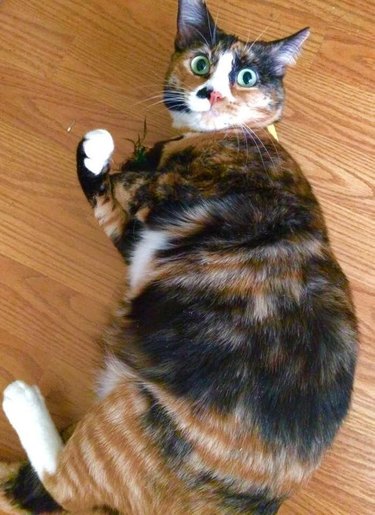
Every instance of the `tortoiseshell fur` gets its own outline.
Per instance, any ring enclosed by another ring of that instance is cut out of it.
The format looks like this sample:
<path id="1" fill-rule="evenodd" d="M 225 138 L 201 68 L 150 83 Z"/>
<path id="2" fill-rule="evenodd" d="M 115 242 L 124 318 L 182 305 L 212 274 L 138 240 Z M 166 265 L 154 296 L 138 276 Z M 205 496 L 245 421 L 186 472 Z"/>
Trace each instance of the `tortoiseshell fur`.
<path id="1" fill-rule="evenodd" d="M 321 209 L 306 178 L 288 152 L 263 128 L 280 117 L 283 97 L 282 77 L 269 56 L 269 43 L 246 44 L 216 28 L 212 54 L 230 50 L 239 54 L 255 52 L 265 70 L 258 91 L 239 92 L 249 104 L 268 91 L 270 102 L 260 110 L 250 131 L 235 127 L 188 134 L 151 148 L 141 171 L 130 159 L 118 173 L 109 173 L 108 165 L 96 176 L 85 165 L 84 139 L 79 146 L 77 157 L 79 180 L 98 220 L 130 266 L 130 280 L 125 297 L 106 336 L 105 364 L 101 381 L 101 400 L 80 422 L 60 454 L 56 472 L 41 478 L 51 497 L 44 493 L 43 510 L 52 512 L 57 503 L 72 512 L 106 506 L 123 514 L 274 514 L 286 498 L 315 471 L 325 450 L 329 447 L 349 407 L 356 356 L 356 321 L 347 280 L 332 253 Z M 188 105 L 173 104 L 173 87 L 185 80 L 179 73 L 186 56 L 203 44 L 181 29 L 181 21 L 175 52 L 167 77 L 166 102 L 169 109 L 189 113 Z M 40 513 L 40 498 L 26 502 L 21 483 L 26 481 L 24 468 L 21 476 L 8 484 L 8 491 L 23 506 Z M 134 271 L 140 246 L 152 234 L 157 243 L 149 254 L 141 273 Z M 196 9 L 203 9 L 212 26 L 200 25 L 200 33 L 206 39 L 214 24 L 204 3 L 190 0 Z M 189 77 L 193 89 L 203 78 Z M 179 17 L 183 16 L 184 1 L 180 2 Z M 23 493 L 17 496 L 15 484 Z"/>

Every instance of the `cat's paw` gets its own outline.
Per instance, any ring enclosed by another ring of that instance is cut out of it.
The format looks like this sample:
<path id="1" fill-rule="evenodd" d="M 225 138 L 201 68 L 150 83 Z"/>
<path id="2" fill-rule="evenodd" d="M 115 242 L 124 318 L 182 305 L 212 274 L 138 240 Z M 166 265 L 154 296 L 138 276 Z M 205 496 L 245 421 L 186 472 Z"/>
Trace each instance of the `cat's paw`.
<path id="1" fill-rule="evenodd" d="M 4 390 L 3 399 L 3 409 L 9 421 L 16 431 L 18 430 L 20 426 L 24 426 L 26 420 L 30 420 L 38 416 L 41 412 L 46 410 L 44 400 L 37 386 L 30 386 L 21 381 L 16 381 L 7 386 L 8 387 Z"/>
<path id="2" fill-rule="evenodd" d="M 104 129 L 99 129 L 88 132 L 85 136 L 82 144 L 82 148 L 85 155 L 84 162 L 85 167 L 91 172 L 96 175 L 98 175 L 107 168 L 109 161 L 114 150 L 114 142 L 110 133 Z"/>
<path id="3" fill-rule="evenodd" d="M 63 444 L 50 416 L 38 386 L 30 386 L 21 381 L 15 381 L 6 388 L 3 395 L 3 409 L 9 421 L 17 433 L 22 444 L 34 469 L 41 480 L 45 473 L 53 474 L 56 470 L 58 459 L 58 455 L 62 448 Z"/>

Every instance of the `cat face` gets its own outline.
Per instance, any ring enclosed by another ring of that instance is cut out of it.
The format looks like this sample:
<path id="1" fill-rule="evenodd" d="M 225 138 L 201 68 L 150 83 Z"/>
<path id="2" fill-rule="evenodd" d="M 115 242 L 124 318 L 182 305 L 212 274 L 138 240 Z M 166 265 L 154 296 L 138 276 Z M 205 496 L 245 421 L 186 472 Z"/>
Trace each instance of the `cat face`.
<path id="1" fill-rule="evenodd" d="M 172 116 L 174 127 L 187 130 L 200 131 L 220 130 L 238 126 L 264 127 L 279 119 L 282 112 L 284 94 L 282 80 L 287 66 L 294 63 L 302 45 L 310 33 L 307 28 L 288 38 L 268 43 L 259 41 L 245 43 L 237 38 L 226 34 L 216 26 L 203 0 L 179 0 L 178 29 L 175 45 L 175 49 L 167 75 L 164 93 L 164 101 Z"/>

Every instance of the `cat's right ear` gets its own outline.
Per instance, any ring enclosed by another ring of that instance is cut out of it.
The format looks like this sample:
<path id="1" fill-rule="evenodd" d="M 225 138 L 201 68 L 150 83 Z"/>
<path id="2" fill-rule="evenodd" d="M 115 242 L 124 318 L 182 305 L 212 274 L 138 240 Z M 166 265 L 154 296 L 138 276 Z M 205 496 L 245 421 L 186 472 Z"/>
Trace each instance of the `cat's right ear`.
<path id="1" fill-rule="evenodd" d="M 217 29 L 216 25 L 204 1 L 202 0 L 179 0 L 177 27 L 177 35 L 175 41 L 176 50 L 180 51 L 185 49 L 197 42 L 208 44 L 210 46 L 215 44 Z"/>

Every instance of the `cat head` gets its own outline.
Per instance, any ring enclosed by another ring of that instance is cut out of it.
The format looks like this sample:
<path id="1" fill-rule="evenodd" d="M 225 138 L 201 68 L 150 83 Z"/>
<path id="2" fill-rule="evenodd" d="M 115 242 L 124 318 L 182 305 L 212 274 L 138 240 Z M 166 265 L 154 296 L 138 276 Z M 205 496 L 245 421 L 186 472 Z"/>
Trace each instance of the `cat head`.
<path id="1" fill-rule="evenodd" d="M 309 35 L 309 30 L 305 29 L 287 38 L 269 42 L 260 41 L 244 42 L 218 28 L 206 5 L 203 0 L 179 0 L 177 31 L 175 49 L 166 78 L 164 92 L 164 101 L 172 116 L 174 128 L 194 131 L 206 131 L 226 129 L 242 125 L 253 127 L 264 127 L 278 120 L 282 113 L 284 94 L 282 80 L 288 65 L 294 64 L 304 42 Z"/>

